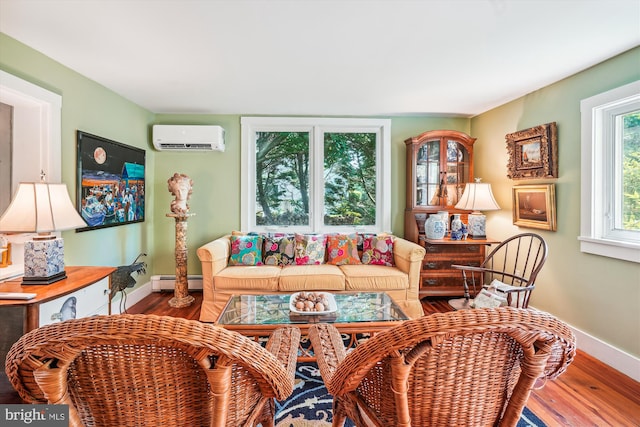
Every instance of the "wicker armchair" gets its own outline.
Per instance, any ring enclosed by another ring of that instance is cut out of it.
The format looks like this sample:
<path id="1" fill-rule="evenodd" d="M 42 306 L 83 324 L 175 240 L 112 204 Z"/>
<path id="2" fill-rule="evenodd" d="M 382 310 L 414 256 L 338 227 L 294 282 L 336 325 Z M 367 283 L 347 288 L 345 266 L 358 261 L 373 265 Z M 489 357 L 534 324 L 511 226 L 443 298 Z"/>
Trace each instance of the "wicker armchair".
<path id="1" fill-rule="evenodd" d="M 150 315 L 113 315 L 71 320 L 42 327 L 28 333 L 12 346 L 6 359 L 6 373 L 23 400 L 30 403 L 56 403 L 69 405 L 71 426 L 251 426 L 261 422 L 263 426 L 274 426 L 274 399 L 283 400 L 292 394 L 297 351 L 300 335 L 299 329 L 289 327 L 276 330 L 271 336 L 265 348 L 242 335 L 212 325 L 179 318 Z"/>
<path id="2" fill-rule="evenodd" d="M 533 310 L 502 307 L 493 309 L 465 310 L 432 315 L 409 321 L 376 335 L 346 355 L 339 332 L 330 324 L 313 325 L 309 333 L 321 374 L 329 392 L 333 395 L 333 426 L 342 426 L 347 416 L 358 426 L 515 426 L 537 380 L 553 379 L 565 371 L 575 355 L 575 338 L 568 326 L 548 314 Z"/>

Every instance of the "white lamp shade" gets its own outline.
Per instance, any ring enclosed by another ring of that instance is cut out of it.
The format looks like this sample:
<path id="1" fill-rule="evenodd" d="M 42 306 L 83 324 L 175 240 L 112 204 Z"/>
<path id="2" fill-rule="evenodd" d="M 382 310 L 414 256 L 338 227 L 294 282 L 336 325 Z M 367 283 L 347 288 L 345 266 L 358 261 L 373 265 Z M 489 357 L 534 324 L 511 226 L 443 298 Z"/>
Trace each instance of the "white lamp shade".
<path id="1" fill-rule="evenodd" d="M 47 233 L 79 228 L 88 226 L 75 209 L 71 201 L 65 184 L 37 183 L 20 183 L 15 195 L 9 206 L 0 219 L 0 232 L 7 233 Z"/>
<path id="2" fill-rule="evenodd" d="M 462 196 L 459 201 L 454 207 L 458 209 L 477 211 L 500 210 L 500 207 L 493 196 L 490 184 L 486 183 L 475 182 L 473 183 L 467 183 Z"/>

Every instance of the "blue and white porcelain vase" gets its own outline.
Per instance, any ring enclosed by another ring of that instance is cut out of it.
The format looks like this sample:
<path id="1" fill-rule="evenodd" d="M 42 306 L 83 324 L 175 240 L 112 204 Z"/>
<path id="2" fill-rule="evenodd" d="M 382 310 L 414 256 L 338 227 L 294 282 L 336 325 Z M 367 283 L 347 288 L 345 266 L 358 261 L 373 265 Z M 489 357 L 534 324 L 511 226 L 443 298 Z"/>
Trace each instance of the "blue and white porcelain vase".
<path id="1" fill-rule="evenodd" d="M 442 219 L 441 215 L 437 214 L 431 214 L 427 220 L 425 224 L 425 236 L 429 239 L 443 239 L 445 235 L 446 229 L 445 223 Z"/>
<path id="2" fill-rule="evenodd" d="M 453 214 L 453 218 L 451 224 L 451 231 L 457 231 L 461 230 L 462 226 L 461 215 L 459 214 Z"/>
<path id="3" fill-rule="evenodd" d="M 460 214 L 453 214 L 453 219 L 451 223 L 451 230 L 450 234 L 452 240 L 462 240 L 462 230 L 463 224 L 460 218 Z"/>

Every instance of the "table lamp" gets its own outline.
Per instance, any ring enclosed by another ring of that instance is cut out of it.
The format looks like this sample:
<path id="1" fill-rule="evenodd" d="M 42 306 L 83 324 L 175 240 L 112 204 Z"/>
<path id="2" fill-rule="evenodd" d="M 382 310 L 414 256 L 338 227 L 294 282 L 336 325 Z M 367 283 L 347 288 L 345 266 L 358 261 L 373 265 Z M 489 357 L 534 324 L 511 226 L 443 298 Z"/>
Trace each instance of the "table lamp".
<path id="1" fill-rule="evenodd" d="M 66 184 L 55 184 L 42 182 L 20 183 L 14 197 L 9 206 L 0 218 L 0 233 L 37 233 L 33 240 L 25 242 L 24 249 L 24 274 L 23 285 L 48 284 L 67 278 L 64 268 L 64 254 L 63 239 L 52 234 L 54 232 L 79 228 L 88 226 L 75 209 L 69 197 Z"/>
<path id="2" fill-rule="evenodd" d="M 468 237 L 475 239 L 486 239 L 486 216 L 479 211 L 499 210 L 500 208 L 493 195 L 490 184 L 486 183 L 481 183 L 481 178 L 476 178 L 475 182 L 466 184 L 464 191 L 459 201 L 455 206 L 456 209 L 469 210 L 473 211 L 468 217 Z"/>

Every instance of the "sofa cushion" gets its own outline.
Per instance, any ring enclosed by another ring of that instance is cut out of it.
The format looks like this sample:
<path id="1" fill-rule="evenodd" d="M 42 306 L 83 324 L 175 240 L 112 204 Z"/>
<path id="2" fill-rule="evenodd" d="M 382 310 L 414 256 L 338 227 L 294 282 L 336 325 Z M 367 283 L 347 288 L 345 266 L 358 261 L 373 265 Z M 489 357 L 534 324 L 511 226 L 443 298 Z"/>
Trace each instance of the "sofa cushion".
<path id="1" fill-rule="evenodd" d="M 378 235 L 376 236 L 369 236 L 364 241 L 361 261 L 364 264 L 380 265 L 389 266 L 394 266 L 393 245 L 393 237 L 388 235 Z"/>
<path id="2" fill-rule="evenodd" d="M 327 240 L 327 263 L 335 265 L 354 264 L 361 264 L 358 253 L 357 242 L 357 234 L 353 233 L 354 234 L 336 234 L 328 235 Z"/>
<path id="3" fill-rule="evenodd" d="M 279 280 L 279 291 L 294 292 L 304 290 L 345 290 L 345 277 L 339 267 L 332 265 L 324 264 L 322 265 L 306 265 L 286 266 L 282 268 Z"/>
<path id="4" fill-rule="evenodd" d="M 259 290 L 276 291 L 278 288 L 278 278 L 282 268 L 275 266 L 234 266 L 226 267 L 213 277 L 214 285 L 214 289 L 249 290 Z"/>
<path id="5" fill-rule="evenodd" d="M 262 265 L 262 237 L 255 235 L 231 235 L 231 252 L 229 260 L 229 265 L 233 266 L 242 265 Z"/>
<path id="6" fill-rule="evenodd" d="M 376 265 L 366 265 L 344 265 L 339 267 L 345 275 L 345 290 L 361 291 L 365 290 L 374 291 L 380 291 L 398 289 L 408 289 L 409 283 L 407 274 L 395 267 Z"/>
<path id="7" fill-rule="evenodd" d="M 314 265 L 323 264 L 325 260 L 325 256 L 326 236 L 322 234 L 317 234 L 305 235 L 297 233 L 295 235 L 296 244 L 295 247 L 295 265 Z"/>
<path id="8" fill-rule="evenodd" d="M 264 249 L 263 253 L 264 261 L 263 261 L 265 265 L 290 265 L 295 263 L 295 240 L 293 235 L 286 235 L 282 236 L 264 236 Z"/>

